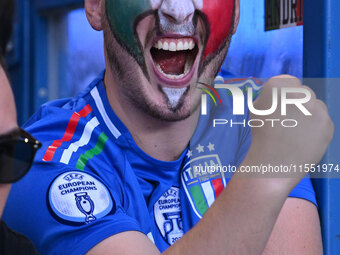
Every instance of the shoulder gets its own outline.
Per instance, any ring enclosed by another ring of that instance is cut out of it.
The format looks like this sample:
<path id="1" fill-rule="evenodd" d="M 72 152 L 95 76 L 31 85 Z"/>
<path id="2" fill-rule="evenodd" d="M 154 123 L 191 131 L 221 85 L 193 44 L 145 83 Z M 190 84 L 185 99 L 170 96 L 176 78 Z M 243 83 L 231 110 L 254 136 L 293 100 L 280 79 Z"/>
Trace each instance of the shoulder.
<path id="1" fill-rule="evenodd" d="M 142 231 L 141 226 L 146 219 L 142 218 L 146 215 L 142 202 L 143 196 L 139 188 L 137 179 L 122 149 L 116 143 L 116 139 L 97 106 L 108 106 L 93 99 L 92 91 L 97 92 L 95 96 L 101 97 L 104 92 L 103 84 L 97 89 L 96 83 L 80 96 L 72 99 L 54 101 L 43 106 L 26 124 L 24 128 L 39 140 L 43 145 L 36 155 L 32 167 L 26 176 L 13 186 L 4 213 L 4 218 L 10 227 L 28 236 L 42 253 L 62 254 L 67 251 L 71 254 L 83 254 L 99 242 L 110 236 L 123 231 Z M 69 237 L 77 234 L 77 239 Z"/>
<path id="2" fill-rule="evenodd" d="M 111 162 L 107 157 L 100 155 L 100 149 L 91 144 L 89 148 L 81 148 L 76 151 L 67 143 L 55 150 L 54 158 L 49 162 L 43 158 L 49 148 L 53 153 L 53 147 L 46 145 L 45 150 L 38 155 L 32 167 L 27 175 L 13 186 L 5 209 L 4 218 L 13 229 L 26 235 L 33 241 L 39 251 L 46 253 L 63 254 L 65 250 L 72 254 L 83 254 L 99 242 L 110 236 L 120 232 L 130 230 L 141 231 L 139 223 L 132 211 L 140 210 L 140 206 L 135 204 L 130 209 L 134 195 L 137 191 L 137 183 L 130 166 L 122 153 L 118 156 L 115 162 Z M 60 162 L 66 149 L 70 152 L 69 163 Z M 82 240 L 78 241 L 70 237 L 75 235 Z"/>
<path id="3" fill-rule="evenodd" d="M 96 169 L 81 171 L 61 164 L 41 162 L 35 164 L 27 175 L 18 183 L 13 186 L 4 214 L 4 218 L 10 227 L 30 238 L 40 252 L 48 254 L 64 254 L 66 250 L 68 254 L 84 254 L 95 245 L 108 237 L 124 231 L 142 231 L 140 223 L 132 212 L 140 210 L 140 206 L 136 204 L 130 209 L 132 203 L 131 194 L 127 192 L 123 180 L 119 179 L 119 175 L 115 175 L 115 168 L 110 172 Z"/>
<path id="4" fill-rule="evenodd" d="M 73 123 L 77 123 L 83 118 L 85 118 L 93 112 L 93 106 L 91 106 L 91 92 L 97 88 L 101 84 L 103 80 L 104 74 L 102 73 L 80 94 L 72 98 L 60 99 L 49 102 L 41 106 L 38 110 L 23 126 L 23 127 L 38 138 L 43 141 L 48 140 L 48 138 L 53 137 L 54 133 L 47 136 L 43 136 L 42 131 L 47 129 L 51 129 L 51 131 L 56 132 L 63 129 L 63 124 L 72 122 Z"/>

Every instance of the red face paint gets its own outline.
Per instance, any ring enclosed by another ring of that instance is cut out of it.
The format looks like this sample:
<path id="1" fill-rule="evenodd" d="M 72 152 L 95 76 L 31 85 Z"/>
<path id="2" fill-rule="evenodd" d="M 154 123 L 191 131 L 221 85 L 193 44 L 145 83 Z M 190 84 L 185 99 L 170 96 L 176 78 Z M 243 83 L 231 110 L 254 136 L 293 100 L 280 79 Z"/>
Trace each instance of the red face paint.
<path id="1" fill-rule="evenodd" d="M 203 13 L 207 16 L 210 28 L 210 33 L 204 54 L 204 61 L 208 57 L 215 54 L 226 40 L 228 37 L 231 27 L 233 15 L 235 0 L 204 0 L 203 5 Z"/>

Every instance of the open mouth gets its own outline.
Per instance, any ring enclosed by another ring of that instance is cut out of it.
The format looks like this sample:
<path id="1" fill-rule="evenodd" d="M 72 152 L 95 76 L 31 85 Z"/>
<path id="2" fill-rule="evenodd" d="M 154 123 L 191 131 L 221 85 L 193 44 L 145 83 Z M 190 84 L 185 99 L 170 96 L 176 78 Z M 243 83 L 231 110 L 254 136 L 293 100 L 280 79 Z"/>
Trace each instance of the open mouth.
<path id="1" fill-rule="evenodd" d="M 156 41 L 150 51 L 153 62 L 154 69 L 159 79 L 168 83 L 174 83 L 173 85 L 181 84 L 186 82 L 191 79 L 194 73 L 194 68 L 199 49 L 193 38 L 182 38 L 178 39 L 172 38 L 161 38 Z"/>

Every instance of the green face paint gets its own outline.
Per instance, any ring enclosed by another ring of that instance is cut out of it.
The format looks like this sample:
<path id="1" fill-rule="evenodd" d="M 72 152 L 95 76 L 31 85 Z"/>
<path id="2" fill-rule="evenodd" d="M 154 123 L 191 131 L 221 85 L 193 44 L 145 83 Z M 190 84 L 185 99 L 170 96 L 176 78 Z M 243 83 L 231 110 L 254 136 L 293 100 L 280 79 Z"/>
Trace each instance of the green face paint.
<path id="1" fill-rule="evenodd" d="M 137 23 L 144 14 L 149 11 L 153 11 L 149 0 L 106 0 L 106 6 L 107 14 L 109 22 L 111 29 L 121 46 L 127 49 L 133 57 L 137 60 L 141 58 L 143 54 L 140 48 L 140 43 L 135 31 Z"/>

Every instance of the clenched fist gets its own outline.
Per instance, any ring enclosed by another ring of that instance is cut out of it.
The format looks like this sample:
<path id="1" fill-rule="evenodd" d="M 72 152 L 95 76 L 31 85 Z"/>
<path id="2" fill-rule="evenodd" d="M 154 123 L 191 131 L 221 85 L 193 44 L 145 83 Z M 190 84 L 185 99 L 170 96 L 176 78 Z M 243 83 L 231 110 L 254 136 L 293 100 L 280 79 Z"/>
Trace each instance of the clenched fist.
<path id="1" fill-rule="evenodd" d="M 264 116 L 251 114 L 251 119 L 258 119 L 268 123 L 268 120 L 272 120 L 271 124 L 267 124 L 261 127 L 252 127 L 252 131 L 253 139 L 251 147 L 243 165 L 264 165 L 269 164 L 273 166 L 297 166 L 307 164 L 315 164 L 319 163 L 327 148 L 333 136 L 334 127 L 329 115 L 327 107 L 322 101 L 317 99 L 313 91 L 306 86 L 302 86 L 298 79 L 290 76 L 285 75 L 272 78 L 264 85 L 262 92 L 258 99 L 254 103 L 254 109 L 261 110 L 275 109 L 273 102 L 273 91 L 277 91 L 278 104 L 276 110 L 268 115 Z M 288 173 L 276 173 L 268 177 L 286 177 L 284 182 L 288 189 L 292 189 L 301 179 L 305 175 L 305 171 L 292 171 Z M 291 125 L 282 125 L 282 120 L 287 120 Z"/>

